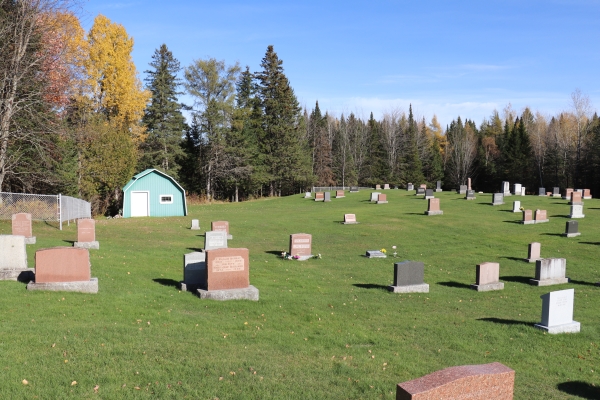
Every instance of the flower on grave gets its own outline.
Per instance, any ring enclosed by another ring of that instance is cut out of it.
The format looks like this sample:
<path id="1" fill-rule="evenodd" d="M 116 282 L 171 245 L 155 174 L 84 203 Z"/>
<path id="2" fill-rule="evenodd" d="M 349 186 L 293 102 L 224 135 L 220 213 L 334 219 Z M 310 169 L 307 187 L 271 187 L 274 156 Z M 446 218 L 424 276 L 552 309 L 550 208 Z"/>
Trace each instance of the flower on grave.
<path id="1" fill-rule="evenodd" d="M 518 208 L 522 211 L 524 210 L 524 207 L 522 207 Z"/>
<path id="2" fill-rule="evenodd" d="M 323 258 L 322 257 L 320 253 L 319 254 L 314 256 L 314 258 L 319 259 Z"/>
<path id="3" fill-rule="evenodd" d="M 294 254 L 293 259 L 297 259 L 295 260 L 300 259 L 300 256 L 299 255 L 295 255 Z"/>
<path id="4" fill-rule="evenodd" d="M 394 245 L 393 247 L 392 245 L 392 249 L 396 250 L 397 248 L 398 247 Z"/>
<path id="5" fill-rule="evenodd" d="M 282 258 L 286 258 L 287 254 L 284 250 L 282 253 L 281 251 L 281 256 Z"/>
<path id="6" fill-rule="evenodd" d="M 382 251 L 380 252 L 386 254 L 386 252 L 387 252 L 385 248 L 383 248 L 379 251 Z"/>

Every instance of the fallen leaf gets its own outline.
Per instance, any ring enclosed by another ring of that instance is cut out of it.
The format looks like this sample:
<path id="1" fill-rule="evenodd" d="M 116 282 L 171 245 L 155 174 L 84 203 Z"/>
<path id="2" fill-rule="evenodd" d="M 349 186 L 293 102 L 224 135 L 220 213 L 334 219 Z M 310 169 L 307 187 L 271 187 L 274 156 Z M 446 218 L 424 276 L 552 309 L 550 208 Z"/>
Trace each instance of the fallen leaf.
<path id="1" fill-rule="evenodd" d="M 73 386 L 77 385 L 77 381 L 72 381 L 71 384 L 71 386 Z"/>
<path id="2" fill-rule="evenodd" d="M 28 383 L 29 382 L 25 379 L 23 379 L 22 382 L 22 384 L 27 385 Z"/>

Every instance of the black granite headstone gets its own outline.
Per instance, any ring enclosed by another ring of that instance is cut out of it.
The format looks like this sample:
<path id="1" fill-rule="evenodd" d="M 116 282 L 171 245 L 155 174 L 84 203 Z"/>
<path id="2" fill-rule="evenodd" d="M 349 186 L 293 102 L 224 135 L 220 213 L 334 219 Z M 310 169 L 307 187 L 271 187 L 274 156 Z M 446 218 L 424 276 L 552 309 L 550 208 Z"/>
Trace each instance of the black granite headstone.
<path id="1" fill-rule="evenodd" d="M 540 186 L 539 191 L 539 196 L 546 196 L 546 192 L 545 188 L 541 188 Z"/>
<path id="2" fill-rule="evenodd" d="M 475 191 L 473 190 L 467 190 L 466 194 L 466 198 L 475 198 Z"/>
<path id="3" fill-rule="evenodd" d="M 425 189 L 423 188 L 417 188 L 416 191 L 416 195 L 425 195 Z"/>
<path id="4" fill-rule="evenodd" d="M 358 187 L 352 186 L 354 187 L 350 187 L 350 192 L 358 192 Z"/>
<path id="5" fill-rule="evenodd" d="M 407 186 L 407 190 L 414 190 L 414 185 L 412 183 L 408 183 Z"/>
<path id="6" fill-rule="evenodd" d="M 400 286 L 419 285 L 424 283 L 424 263 L 415 261 L 403 261 L 405 262 L 394 263 L 394 282 L 393 286 Z"/>
<path id="7" fill-rule="evenodd" d="M 566 229 L 565 233 L 568 234 L 578 233 L 578 221 L 567 221 L 566 224 Z"/>
<path id="8" fill-rule="evenodd" d="M 432 197 L 434 196 L 433 189 L 426 189 L 425 195 L 427 196 L 425 197 Z"/>

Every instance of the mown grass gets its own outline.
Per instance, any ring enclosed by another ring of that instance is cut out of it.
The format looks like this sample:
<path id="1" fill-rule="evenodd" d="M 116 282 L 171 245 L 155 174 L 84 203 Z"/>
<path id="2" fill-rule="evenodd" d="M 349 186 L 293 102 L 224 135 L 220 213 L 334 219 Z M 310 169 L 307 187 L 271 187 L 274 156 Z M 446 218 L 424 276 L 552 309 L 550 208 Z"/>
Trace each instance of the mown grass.
<path id="1" fill-rule="evenodd" d="M 99 294 L 27 292 L 23 283 L 0 281 L 0 353 L 0 398 L 58 398 L 322 399 L 395 398 L 395 384 L 450 366 L 498 361 L 516 370 L 515 399 L 600 398 L 598 372 L 599 302 L 600 298 L 598 258 L 600 247 L 600 200 L 586 200 L 580 238 L 560 238 L 570 208 L 564 200 L 531 196 L 506 198 L 506 205 L 492 207 L 490 194 L 479 194 L 474 202 L 451 192 L 438 193 L 444 216 L 425 216 L 426 201 L 402 190 L 389 190 L 387 205 L 370 204 L 368 190 L 326 203 L 311 202 L 300 195 L 235 204 L 191 206 L 189 217 L 97 220 L 97 234 L 101 250 L 91 251 L 92 275 L 99 278 Z M 203 247 L 203 234 L 189 229 L 191 218 L 199 218 L 203 231 L 214 220 L 228 220 L 233 238 L 229 246 L 250 248 L 250 282 L 260 290 L 260 301 L 208 302 L 175 287 L 182 278 L 182 255 Z M 575 287 L 575 319 L 583 326 L 579 334 L 549 335 L 532 328 L 541 316 L 540 294 Z M 527 280 L 534 275 L 534 265 L 522 261 L 532 240 L 542 242 L 542 257 L 566 257 L 570 284 L 547 287 L 531 287 Z M 407 259 L 424 261 L 429 294 L 392 294 L 384 288 L 392 282 L 393 262 Z M 60 231 L 54 225 L 39 222 L 33 225 L 38 244 L 28 246 L 29 265 L 33 268 L 35 249 L 70 244 L 77 238 L 74 223 Z M 468 287 L 475 279 L 475 265 L 485 261 L 500 262 L 504 291 L 477 293 Z M 314 254 L 321 252 L 323 259 L 303 262 L 282 260 L 278 254 L 288 248 L 289 233 L 312 233 Z M 515 199 L 528 209 L 547 208 L 550 223 L 524 226 L 517 223 L 522 215 L 510 212 Z M 393 244 L 398 246 L 398 259 L 365 259 L 365 250 L 386 248 L 390 256 Z M 344 213 L 355 213 L 360 225 L 340 225 Z M 1 221 L 0 234 L 10 234 L 9 221 Z"/>

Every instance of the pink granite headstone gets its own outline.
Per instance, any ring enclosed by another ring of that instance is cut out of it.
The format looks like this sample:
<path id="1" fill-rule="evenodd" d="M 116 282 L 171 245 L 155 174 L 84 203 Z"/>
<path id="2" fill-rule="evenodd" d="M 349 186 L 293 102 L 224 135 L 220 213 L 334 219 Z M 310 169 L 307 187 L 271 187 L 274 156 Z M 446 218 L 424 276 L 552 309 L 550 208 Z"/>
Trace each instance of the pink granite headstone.
<path id="1" fill-rule="evenodd" d="M 433 199 L 428 199 L 428 211 L 440 211 L 440 199 L 438 198 L 431 198 Z"/>
<path id="2" fill-rule="evenodd" d="M 587 199 L 591 199 L 592 198 L 591 194 L 590 189 L 584 189 L 583 197 Z"/>
<path id="3" fill-rule="evenodd" d="M 378 190 L 382 189 L 381 188 L 381 185 L 377 184 L 375 189 Z"/>
<path id="4" fill-rule="evenodd" d="M 356 223 L 356 218 L 355 214 L 345 214 L 344 217 L 344 222 L 347 223 Z"/>
<path id="5" fill-rule="evenodd" d="M 543 221 L 547 220 L 547 216 L 546 210 L 543 210 L 537 209 L 535 213 L 535 221 Z"/>
<path id="6" fill-rule="evenodd" d="M 324 201 L 324 192 L 316 192 L 315 195 L 315 201 Z"/>
<path id="7" fill-rule="evenodd" d="M 95 220 L 86 218 L 87 219 L 81 219 L 77 220 L 78 242 L 93 242 L 96 240 L 95 235 Z"/>
<path id="8" fill-rule="evenodd" d="M 571 198 L 571 193 L 575 190 L 572 188 L 566 188 L 565 197 L 565 198 L 570 200 Z"/>
<path id="9" fill-rule="evenodd" d="M 387 195 L 385 194 L 379 194 L 378 197 L 378 203 L 383 202 L 387 202 Z"/>
<path id="10" fill-rule="evenodd" d="M 206 251 L 206 274 L 207 290 L 241 289 L 249 287 L 249 250 L 244 248 L 224 248 L 222 249 L 214 249 Z"/>
<path id="11" fill-rule="evenodd" d="M 476 266 L 476 284 L 479 285 L 487 285 L 487 284 L 499 282 L 499 263 L 489 262 L 484 262 Z"/>
<path id="12" fill-rule="evenodd" d="M 17 235 L 24 236 L 27 238 L 32 238 L 32 218 L 31 214 L 27 213 L 18 213 L 12 215 L 12 235 Z"/>
<path id="13" fill-rule="evenodd" d="M 572 192 L 571 193 L 571 203 L 574 204 L 580 204 L 582 200 L 582 196 L 580 192 L 574 191 Z"/>
<path id="14" fill-rule="evenodd" d="M 524 210 L 523 213 L 523 217 L 522 221 L 524 222 L 528 222 L 533 220 L 533 214 L 532 210 Z"/>
<path id="15" fill-rule="evenodd" d="M 459 366 L 447 368 L 407 382 L 397 384 L 396 400 L 436 400 L 440 399 L 465 400 L 513 400 L 515 371 L 500 363 L 496 362 L 488 364 Z"/>
<path id="16" fill-rule="evenodd" d="M 472 190 L 471 183 L 471 178 L 468 178 L 467 183 L 468 183 L 467 187 L 468 185 L 467 189 L 469 190 Z"/>
<path id="17" fill-rule="evenodd" d="M 293 256 L 297 255 L 302 256 L 308 256 L 312 255 L 312 235 L 308 234 L 301 233 L 290 235 L 290 240 L 289 253 Z"/>
<path id="18" fill-rule="evenodd" d="M 337 190 L 336 193 L 336 197 L 345 197 L 345 194 L 343 190 Z"/>
<path id="19" fill-rule="evenodd" d="M 211 230 L 214 231 L 223 231 L 229 234 L 229 225 L 228 221 L 213 221 L 211 224 Z"/>
<path id="20" fill-rule="evenodd" d="M 427 185 L 426 184 L 422 184 L 421 183 L 420 188 L 427 189 Z"/>
<path id="21" fill-rule="evenodd" d="M 83 248 L 65 247 L 50 248 L 37 250 L 35 254 L 35 283 L 68 282 L 89 281 L 91 278 L 89 255 L 89 251 Z"/>

